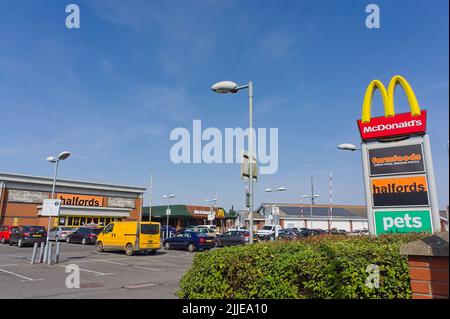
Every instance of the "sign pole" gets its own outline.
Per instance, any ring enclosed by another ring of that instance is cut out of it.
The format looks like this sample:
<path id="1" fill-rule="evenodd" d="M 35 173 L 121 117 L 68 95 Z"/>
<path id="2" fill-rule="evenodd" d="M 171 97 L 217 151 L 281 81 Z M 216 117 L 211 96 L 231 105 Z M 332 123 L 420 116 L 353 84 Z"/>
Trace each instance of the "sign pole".
<path id="1" fill-rule="evenodd" d="M 361 152 L 363 168 L 363 180 L 364 178 L 366 204 L 368 223 L 368 229 L 370 234 L 375 235 L 374 219 L 372 206 L 371 185 L 370 187 L 369 169 L 368 156 L 367 143 L 362 142 L 361 145 Z"/>
<path id="2" fill-rule="evenodd" d="M 434 232 L 441 231 L 440 217 L 438 205 L 437 192 L 434 173 L 430 143 L 429 136 L 425 135 L 423 139 L 423 147 L 425 159 L 425 163 L 427 171 L 428 183 L 429 193 L 430 199 L 432 220 Z"/>

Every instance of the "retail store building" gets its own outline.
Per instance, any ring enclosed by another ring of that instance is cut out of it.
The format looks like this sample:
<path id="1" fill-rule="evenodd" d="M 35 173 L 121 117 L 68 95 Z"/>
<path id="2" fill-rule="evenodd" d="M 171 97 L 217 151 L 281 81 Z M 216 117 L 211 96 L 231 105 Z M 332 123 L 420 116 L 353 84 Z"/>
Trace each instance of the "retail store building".
<path id="1" fill-rule="evenodd" d="M 368 225 L 366 206 L 358 205 L 322 205 L 318 204 L 312 205 L 269 203 L 262 203 L 257 211 L 265 220 L 265 224 L 272 224 L 274 219 L 273 210 L 275 208 L 280 220 L 280 225 L 284 228 L 310 228 L 328 230 L 335 228 L 349 231 L 367 229 Z"/>
<path id="2" fill-rule="evenodd" d="M 61 200 L 60 218 L 53 218 L 52 225 L 56 225 L 76 227 L 93 223 L 101 225 L 105 225 L 113 221 L 132 220 L 138 220 L 141 213 L 142 199 L 145 188 L 80 181 L 58 179 L 56 183 L 55 197 Z M 53 178 L 5 173 L 0 173 L 0 225 L 38 225 L 48 227 L 48 217 L 41 216 L 43 200 L 51 198 Z"/>
<path id="3" fill-rule="evenodd" d="M 213 207 L 212 210 L 209 206 L 187 205 L 170 205 L 169 225 L 179 229 L 185 228 L 190 226 L 203 225 L 207 225 L 211 224 L 215 225 L 220 229 L 225 229 L 232 226 L 236 217 L 237 213 L 231 210 L 227 213 L 222 207 Z M 151 220 L 154 221 L 161 222 L 164 226 L 167 222 L 167 214 L 166 216 L 167 205 L 161 206 L 151 206 Z M 143 207 L 143 221 L 148 221 L 150 217 L 150 207 Z M 214 219 L 209 221 L 208 215 L 211 210 L 214 211 Z"/>

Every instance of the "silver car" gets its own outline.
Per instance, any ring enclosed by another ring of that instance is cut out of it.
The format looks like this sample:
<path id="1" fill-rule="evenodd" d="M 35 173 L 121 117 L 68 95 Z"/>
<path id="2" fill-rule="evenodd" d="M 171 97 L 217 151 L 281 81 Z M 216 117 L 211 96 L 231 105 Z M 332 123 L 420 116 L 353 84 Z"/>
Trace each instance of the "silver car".
<path id="1" fill-rule="evenodd" d="M 67 236 L 72 233 L 76 231 L 76 228 L 59 226 L 60 227 L 56 227 L 52 228 L 48 234 L 49 240 L 58 241 L 65 241 Z"/>

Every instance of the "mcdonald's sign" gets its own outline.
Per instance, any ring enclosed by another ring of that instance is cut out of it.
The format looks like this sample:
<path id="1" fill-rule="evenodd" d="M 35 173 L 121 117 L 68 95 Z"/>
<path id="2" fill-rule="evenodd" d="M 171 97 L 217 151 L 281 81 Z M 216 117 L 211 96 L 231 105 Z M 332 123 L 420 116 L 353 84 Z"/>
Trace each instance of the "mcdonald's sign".
<path id="1" fill-rule="evenodd" d="M 392 137 L 412 135 L 424 135 L 426 132 L 426 110 L 421 110 L 414 92 L 409 84 L 403 77 L 396 75 L 391 80 L 387 89 L 380 80 L 375 80 L 370 83 L 366 90 L 363 102 L 362 111 L 362 119 L 357 121 L 361 137 L 363 141 Z M 410 106 L 410 112 L 406 113 L 395 114 L 394 101 L 395 90 L 398 84 L 402 87 L 407 97 L 408 102 Z M 376 90 L 379 90 L 383 101 L 385 116 L 379 117 L 371 118 L 371 112 L 373 95 Z"/>

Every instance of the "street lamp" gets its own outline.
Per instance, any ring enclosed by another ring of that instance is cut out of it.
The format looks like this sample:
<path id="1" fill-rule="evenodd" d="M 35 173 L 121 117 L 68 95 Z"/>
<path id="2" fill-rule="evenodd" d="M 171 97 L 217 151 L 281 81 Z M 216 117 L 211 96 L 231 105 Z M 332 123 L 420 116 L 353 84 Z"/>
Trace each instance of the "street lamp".
<path id="1" fill-rule="evenodd" d="M 308 198 L 308 195 L 300 195 L 300 211 L 302 219 L 304 217 L 303 204 L 302 200 L 305 198 Z M 306 228 L 306 225 L 305 226 Z"/>
<path id="2" fill-rule="evenodd" d="M 162 197 L 166 199 L 167 199 L 167 207 L 166 214 L 167 218 L 166 223 L 166 239 L 168 238 L 169 230 L 169 223 L 170 205 L 170 199 L 175 197 L 175 195 L 171 194 L 173 195 L 163 195 Z"/>
<path id="3" fill-rule="evenodd" d="M 53 164 L 55 164 L 53 181 L 52 188 L 52 192 L 51 199 L 54 199 L 56 183 L 57 173 L 59 161 L 64 160 L 66 160 L 71 154 L 71 153 L 67 151 L 63 151 L 56 156 L 50 156 L 46 158 L 47 161 Z M 48 223 L 48 232 L 50 231 L 51 223 L 51 216 L 49 216 Z M 46 245 L 48 245 L 49 240 L 49 236 L 47 235 L 46 241 Z"/>
<path id="4" fill-rule="evenodd" d="M 272 206 L 272 216 L 274 216 L 275 204 L 276 200 L 276 195 L 278 192 L 285 191 L 288 189 L 284 187 L 280 187 L 274 190 L 270 188 L 266 188 L 264 191 L 274 193 L 274 202 Z M 276 219 L 275 226 L 275 238 L 278 238 L 279 219 L 279 215 L 275 215 L 276 216 L 278 216 L 274 219 Z"/>
<path id="5" fill-rule="evenodd" d="M 343 143 L 345 144 L 341 144 L 336 147 L 341 150 L 345 150 L 352 151 L 361 150 L 361 148 L 357 148 L 355 145 L 348 143 Z"/>
<path id="6" fill-rule="evenodd" d="M 248 89 L 249 105 L 249 158 L 249 212 L 250 234 L 250 244 L 254 243 L 253 242 L 253 153 L 253 89 L 253 82 L 249 81 L 247 85 L 238 85 L 237 83 L 230 81 L 222 81 L 214 84 L 211 88 L 214 92 L 222 94 L 231 93 L 236 93 L 240 90 L 244 89 Z"/>
<path id="7" fill-rule="evenodd" d="M 209 203 L 211 203 L 210 206 L 210 216 L 213 216 L 213 205 L 216 203 L 217 199 L 215 198 L 213 199 L 206 199 L 205 201 Z M 210 225 L 213 225 L 213 219 L 210 220 Z"/>
<path id="8" fill-rule="evenodd" d="M 315 194 L 313 195 L 302 195 L 299 197 L 304 198 L 309 198 L 311 199 L 310 212 L 310 219 L 311 229 L 313 229 L 313 224 L 312 220 L 313 212 L 313 205 L 315 198 L 321 197 L 320 196 L 319 194 Z"/>

